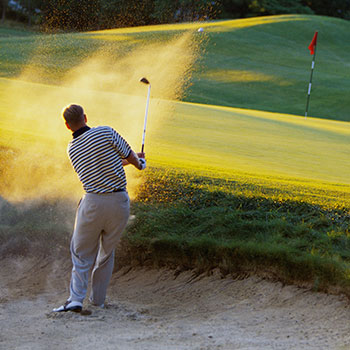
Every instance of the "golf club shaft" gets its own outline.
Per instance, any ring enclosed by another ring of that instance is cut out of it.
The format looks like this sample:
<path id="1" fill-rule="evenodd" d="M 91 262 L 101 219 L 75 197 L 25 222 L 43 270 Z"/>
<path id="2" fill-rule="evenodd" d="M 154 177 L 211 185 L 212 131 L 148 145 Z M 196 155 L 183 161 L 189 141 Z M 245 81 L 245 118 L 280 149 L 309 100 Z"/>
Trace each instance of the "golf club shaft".
<path id="1" fill-rule="evenodd" d="M 150 93 L 151 87 L 150 83 L 148 87 L 148 92 L 146 106 L 145 112 L 144 127 L 143 133 L 142 144 L 141 153 L 145 152 L 144 151 L 145 136 L 146 132 L 146 128 L 148 112 L 150 97 Z"/>

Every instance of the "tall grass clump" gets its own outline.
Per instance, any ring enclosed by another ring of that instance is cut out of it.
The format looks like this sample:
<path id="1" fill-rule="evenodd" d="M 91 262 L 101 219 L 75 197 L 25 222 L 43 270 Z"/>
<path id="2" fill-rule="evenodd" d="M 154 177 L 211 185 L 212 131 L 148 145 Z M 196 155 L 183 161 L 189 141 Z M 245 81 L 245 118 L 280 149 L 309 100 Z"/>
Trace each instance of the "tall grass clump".
<path id="1" fill-rule="evenodd" d="M 296 185 L 288 189 L 281 190 L 271 182 L 270 187 L 265 189 L 258 184 L 196 176 L 181 171 L 158 169 L 153 168 L 148 172 L 144 183 L 133 206 L 136 218 L 123 239 L 124 251 L 128 253 L 123 257 L 130 263 L 147 264 L 197 270 L 201 272 L 215 268 L 219 268 L 223 274 L 245 274 L 255 273 L 273 276 L 288 283 L 302 282 L 314 284 L 319 289 L 326 289 L 330 286 L 349 286 L 350 250 L 349 226 L 350 222 L 349 198 L 347 196 L 341 204 L 321 198 L 315 201 L 315 193 L 305 193 Z"/>

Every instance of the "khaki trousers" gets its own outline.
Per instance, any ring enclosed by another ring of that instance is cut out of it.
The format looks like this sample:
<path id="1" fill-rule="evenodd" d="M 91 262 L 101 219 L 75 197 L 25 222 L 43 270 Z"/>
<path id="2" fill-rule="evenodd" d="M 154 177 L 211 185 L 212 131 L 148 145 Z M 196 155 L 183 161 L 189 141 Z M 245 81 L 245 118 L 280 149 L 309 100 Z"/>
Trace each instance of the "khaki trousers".
<path id="1" fill-rule="evenodd" d="M 71 253 L 73 265 L 70 287 L 70 296 L 68 300 L 83 302 L 87 292 L 89 272 L 92 267 L 91 282 L 91 290 L 90 301 L 97 305 L 103 304 L 105 300 L 107 288 L 113 271 L 114 263 L 114 251 L 128 220 L 130 208 L 129 198 L 127 192 L 113 192 L 115 193 L 101 194 L 86 193 L 77 210 L 74 231 L 71 242 Z"/>

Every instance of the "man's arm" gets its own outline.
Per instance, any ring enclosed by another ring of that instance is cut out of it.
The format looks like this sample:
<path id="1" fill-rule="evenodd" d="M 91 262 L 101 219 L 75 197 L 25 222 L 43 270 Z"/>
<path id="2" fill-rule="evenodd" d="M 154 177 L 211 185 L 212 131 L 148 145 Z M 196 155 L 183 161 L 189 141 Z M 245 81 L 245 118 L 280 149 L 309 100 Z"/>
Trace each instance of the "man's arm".
<path id="1" fill-rule="evenodd" d="M 133 151 L 131 151 L 128 157 L 124 159 L 122 159 L 122 162 L 123 166 L 130 164 L 134 165 L 137 169 L 141 170 L 145 168 L 143 167 L 142 163 L 144 163 L 139 159 L 143 159 L 145 163 L 144 157 L 145 159 L 145 154 L 143 153 L 137 153 L 137 154 Z"/>

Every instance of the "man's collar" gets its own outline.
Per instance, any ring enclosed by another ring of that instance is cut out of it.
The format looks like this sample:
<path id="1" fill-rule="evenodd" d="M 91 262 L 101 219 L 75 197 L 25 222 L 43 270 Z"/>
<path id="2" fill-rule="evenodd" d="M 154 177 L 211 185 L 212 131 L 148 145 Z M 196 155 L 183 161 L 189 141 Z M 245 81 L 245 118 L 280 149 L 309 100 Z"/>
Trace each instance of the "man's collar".
<path id="1" fill-rule="evenodd" d="M 73 132 L 72 136 L 73 134 L 73 139 L 78 137 L 84 133 L 85 132 L 89 130 L 90 130 L 90 126 L 89 128 L 86 124 L 85 126 L 79 129 L 74 132 Z"/>

